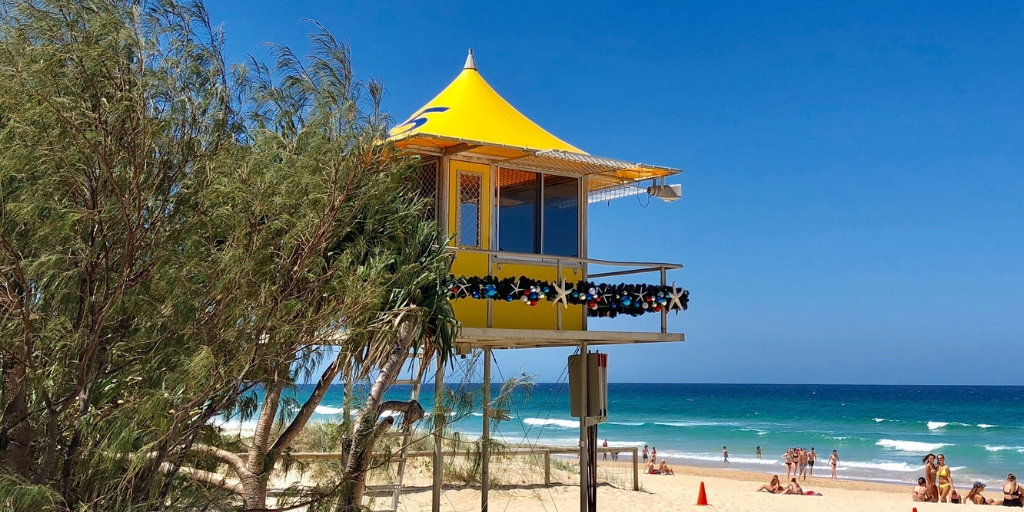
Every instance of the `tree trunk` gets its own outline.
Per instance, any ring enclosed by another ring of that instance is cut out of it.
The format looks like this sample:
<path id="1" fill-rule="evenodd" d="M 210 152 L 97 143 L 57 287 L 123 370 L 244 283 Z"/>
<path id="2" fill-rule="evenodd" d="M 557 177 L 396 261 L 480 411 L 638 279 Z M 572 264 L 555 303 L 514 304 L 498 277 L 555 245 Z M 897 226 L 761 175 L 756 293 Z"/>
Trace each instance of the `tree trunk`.
<path id="1" fill-rule="evenodd" d="M 378 421 L 382 408 L 382 402 L 384 393 L 400 372 L 407 358 L 414 339 L 413 327 L 404 321 L 398 328 L 399 334 L 386 361 L 375 380 L 367 397 L 365 405 L 356 418 L 355 430 L 343 476 L 343 480 L 336 512 L 358 512 L 363 509 L 361 504 L 366 478 L 376 441 L 395 421 L 391 416 Z M 422 417 L 422 408 L 420 407 L 420 417 Z M 388 402 L 389 407 L 394 402 Z M 418 401 L 414 406 L 419 407 Z"/>
<path id="2" fill-rule="evenodd" d="M 20 363 L 13 363 L 4 368 L 3 383 L 3 398 L 11 397 L 4 410 L 0 434 L 0 444 L 4 445 L 2 454 L 4 466 L 10 473 L 15 474 L 28 478 L 31 472 L 31 455 L 29 450 L 33 435 L 28 417 L 28 410 L 25 379 L 26 373 L 24 365 Z"/>

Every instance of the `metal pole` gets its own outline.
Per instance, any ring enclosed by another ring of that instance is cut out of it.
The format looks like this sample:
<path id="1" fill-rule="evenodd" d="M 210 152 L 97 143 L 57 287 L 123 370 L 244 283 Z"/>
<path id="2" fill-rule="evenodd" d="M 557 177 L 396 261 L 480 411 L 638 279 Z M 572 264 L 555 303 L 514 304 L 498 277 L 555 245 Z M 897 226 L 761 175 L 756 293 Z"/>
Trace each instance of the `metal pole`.
<path id="1" fill-rule="evenodd" d="M 489 442 L 490 436 L 489 429 L 491 412 L 490 407 L 491 363 L 491 348 L 486 346 L 483 350 L 484 359 L 483 392 L 483 417 L 481 457 L 481 512 L 488 512 L 489 477 L 489 459 L 490 451 Z"/>
<path id="2" fill-rule="evenodd" d="M 588 389 L 588 368 L 587 353 L 588 347 L 586 341 L 580 341 L 580 348 L 581 361 L 580 394 L 581 403 L 580 424 L 580 512 L 589 512 L 589 485 L 590 481 L 588 473 L 589 466 L 588 459 L 588 440 L 587 419 L 589 414 Z"/>
<path id="3" fill-rule="evenodd" d="M 434 447 L 433 460 L 432 495 L 431 512 L 440 512 L 441 500 L 441 490 L 443 482 L 443 441 L 441 425 L 448 418 L 438 419 L 435 418 Z M 440 411 L 440 407 L 444 389 L 444 367 L 440 360 L 439 355 L 436 362 L 435 377 L 434 404 L 433 409 L 436 416 Z"/>

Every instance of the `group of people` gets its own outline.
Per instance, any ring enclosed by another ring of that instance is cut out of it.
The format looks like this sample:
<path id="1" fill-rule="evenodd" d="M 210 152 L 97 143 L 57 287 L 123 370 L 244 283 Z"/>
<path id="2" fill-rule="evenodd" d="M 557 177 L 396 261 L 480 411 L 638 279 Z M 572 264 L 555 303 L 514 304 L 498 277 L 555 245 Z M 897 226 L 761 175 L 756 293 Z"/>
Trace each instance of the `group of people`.
<path id="1" fill-rule="evenodd" d="M 780 482 L 778 475 L 773 475 L 773 477 L 769 484 L 763 485 L 756 492 L 768 492 L 772 494 L 795 495 L 801 495 L 820 496 L 820 493 L 815 493 L 811 491 L 805 492 L 799 484 L 796 477 L 791 478 L 788 486 L 783 486 Z"/>
<path id="2" fill-rule="evenodd" d="M 918 478 L 918 483 L 913 492 L 913 501 L 918 502 L 968 503 L 982 505 L 992 505 L 1010 507 L 1024 507 L 1022 500 L 1022 491 L 1013 473 L 1009 474 L 1002 488 L 1003 496 L 1001 500 L 985 497 L 982 493 L 986 487 L 986 483 L 978 481 L 974 483 L 970 491 L 964 496 L 960 496 L 955 490 L 952 469 L 947 465 L 944 454 L 928 454 L 921 459 L 924 466 L 924 476 Z"/>
<path id="3" fill-rule="evenodd" d="M 644 445 L 642 453 L 642 458 L 646 466 L 645 472 L 648 474 L 665 475 L 674 475 L 674 470 L 669 467 L 666 460 L 662 459 L 660 465 L 657 460 L 657 452 L 656 447 L 649 449 L 648 445 Z"/>
<path id="4" fill-rule="evenodd" d="M 793 477 L 794 478 L 801 477 L 805 482 L 808 476 L 813 476 L 813 471 L 817 456 L 815 449 L 812 447 L 809 451 L 803 448 L 794 447 L 787 450 L 781 457 L 784 461 L 787 469 L 787 478 Z M 831 471 L 831 478 L 836 480 L 836 469 L 839 464 L 839 457 L 837 451 L 834 449 L 828 461 Z M 760 446 L 757 450 L 758 456 L 760 453 Z"/>

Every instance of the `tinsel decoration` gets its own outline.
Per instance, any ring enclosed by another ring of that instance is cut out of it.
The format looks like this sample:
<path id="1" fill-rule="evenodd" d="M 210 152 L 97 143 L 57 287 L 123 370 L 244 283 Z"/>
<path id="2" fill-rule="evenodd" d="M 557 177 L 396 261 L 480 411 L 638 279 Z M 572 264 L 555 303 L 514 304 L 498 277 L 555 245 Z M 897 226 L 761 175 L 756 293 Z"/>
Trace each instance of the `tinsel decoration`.
<path id="1" fill-rule="evenodd" d="M 621 314 L 636 317 L 648 313 L 659 313 L 665 310 L 678 312 L 688 308 L 689 291 L 676 287 L 674 282 L 671 286 L 643 284 L 609 284 L 586 281 L 553 283 L 548 281 L 532 279 L 524 276 L 501 278 L 490 276 L 449 277 L 450 299 L 490 299 L 511 302 L 518 301 L 534 306 L 543 301 L 555 303 L 561 302 L 563 306 L 574 305 L 584 306 L 589 317 L 615 317 Z"/>

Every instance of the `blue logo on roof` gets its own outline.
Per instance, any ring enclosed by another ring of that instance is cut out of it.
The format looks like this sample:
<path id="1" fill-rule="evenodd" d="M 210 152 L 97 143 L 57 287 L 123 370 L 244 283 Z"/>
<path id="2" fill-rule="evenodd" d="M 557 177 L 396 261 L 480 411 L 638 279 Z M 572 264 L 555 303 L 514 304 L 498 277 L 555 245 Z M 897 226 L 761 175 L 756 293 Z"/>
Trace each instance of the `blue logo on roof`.
<path id="1" fill-rule="evenodd" d="M 392 129 L 391 137 L 395 137 L 415 130 L 427 123 L 430 119 L 425 115 L 433 113 L 442 113 L 448 111 L 450 107 L 430 107 L 420 111 L 415 114 L 407 121 L 400 125 L 399 125 Z"/>

